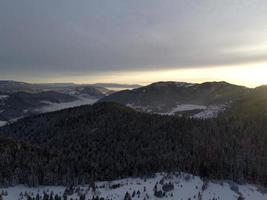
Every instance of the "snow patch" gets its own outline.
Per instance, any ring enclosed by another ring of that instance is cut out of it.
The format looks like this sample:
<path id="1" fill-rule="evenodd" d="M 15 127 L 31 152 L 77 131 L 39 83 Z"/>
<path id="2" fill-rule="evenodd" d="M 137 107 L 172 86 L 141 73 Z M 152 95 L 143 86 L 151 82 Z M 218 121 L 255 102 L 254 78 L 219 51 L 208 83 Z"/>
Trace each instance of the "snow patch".
<path id="1" fill-rule="evenodd" d="M 196 85 L 194 84 L 183 82 L 176 82 L 175 86 L 176 85 L 179 89 L 179 87 L 184 87 L 186 88 L 191 87 Z"/>
<path id="2" fill-rule="evenodd" d="M 203 110 L 207 109 L 207 106 L 202 105 L 186 104 L 180 104 L 178 105 L 172 109 L 170 110 L 172 111 L 164 113 L 160 113 L 158 114 L 165 115 L 174 115 L 178 112 L 186 111 L 199 110 Z"/>
<path id="3" fill-rule="evenodd" d="M 176 113 L 189 111 L 200 110 L 198 113 L 191 116 L 193 118 L 203 119 L 214 118 L 221 112 L 225 110 L 225 106 L 223 105 L 216 105 L 207 106 L 203 105 L 187 104 L 180 104 L 175 107 L 169 112 L 164 113 L 160 113 L 158 114 L 165 115 L 175 115 Z"/>
<path id="4" fill-rule="evenodd" d="M 183 105 L 178 105 L 170 112 L 174 114 L 176 112 L 186 111 L 195 110 L 203 110 L 207 108 L 207 106 L 201 105 L 185 104 L 181 104 Z"/>
<path id="5" fill-rule="evenodd" d="M 0 127 L 6 125 L 8 123 L 5 121 L 0 121 Z"/>
<path id="6" fill-rule="evenodd" d="M 205 119 L 212 118 L 216 118 L 221 111 L 222 113 L 225 109 L 225 106 L 221 105 L 219 106 L 209 106 L 204 110 L 201 112 L 194 115 L 193 114 L 193 118 Z"/>
<path id="7" fill-rule="evenodd" d="M 0 95 L 0 100 L 4 100 L 4 99 L 8 98 L 8 95 Z"/>
<path id="8" fill-rule="evenodd" d="M 208 183 L 208 187 L 207 188 L 203 193 L 202 199 L 204 200 L 205 199 L 210 200 L 208 199 L 213 199 L 230 200 L 237 200 L 240 195 L 231 190 L 230 185 L 226 183 L 218 184 L 212 183 Z"/>
<path id="9" fill-rule="evenodd" d="M 127 104 L 126 106 L 134 109 L 138 111 L 147 112 L 149 113 L 153 111 L 152 110 L 144 106 L 140 106 L 132 104 Z"/>
<path id="10" fill-rule="evenodd" d="M 128 104 L 125 106 L 127 106 L 141 112 L 153 113 L 163 115 L 168 115 L 172 116 L 177 114 L 181 116 L 184 114 L 186 114 L 188 111 L 189 117 L 200 119 L 204 119 L 215 118 L 217 117 L 219 113 L 224 111 L 226 107 L 226 105 L 212 105 L 206 106 L 206 105 L 186 104 L 179 104 L 173 108 L 168 112 L 155 112 L 150 108 L 149 107 L 132 104 Z M 163 110 L 163 108 L 161 108 L 165 106 L 163 103 L 163 105 L 159 105 L 157 106 L 157 110 Z M 195 114 L 193 113 L 190 114 L 191 111 L 196 111 Z"/>

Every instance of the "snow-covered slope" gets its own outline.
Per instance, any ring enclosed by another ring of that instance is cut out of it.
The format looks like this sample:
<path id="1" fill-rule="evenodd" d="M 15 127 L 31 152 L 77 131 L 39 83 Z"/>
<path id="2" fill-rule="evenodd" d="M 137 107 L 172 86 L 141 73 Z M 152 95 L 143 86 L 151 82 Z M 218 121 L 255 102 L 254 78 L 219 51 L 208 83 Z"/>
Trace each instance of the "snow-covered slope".
<path id="1" fill-rule="evenodd" d="M 240 200 L 244 199 L 247 200 L 267 200 L 267 193 L 262 188 L 252 185 L 245 184 L 241 185 L 228 181 L 211 181 L 203 180 L 198 177 L 189 174 L 181 173 L 175 173 L 171 174 L 161 173 L 154 176 L 143 178 L 129 178 L 106 182 L 97 182 L 93 184 L 68 188 L 57 186 L 46 186 L 35 188 L 29 188 L 21 185 L 13 187 L 0 189 L 1 192 L 8 195 L 2 197 L 5 200 L 15 200 L 19 199 L 23 200 L 27 199 L 27 194 L 34 197 L 39 193 L 41 196 L 45 193 L 50 196 L 51 192 L 54 195 L 63 196 L 64 192 L 68 196 L 67 200 L 74 199 L 80 199 L 81 196 L 85 195 L 85 199 L 94 199 L 98 197 L 104 200 L 123 200 L 128 193 L 128 197 L 127 200 L 146 200 L 150 199 L 177 200 Z"/>
<path id="2" fill-rule="evenodd" d="M 163 113 L 159 113 L 157 114 L 166 115 L 181 115 L 188 114 L 190 117 L 195 118 L 201 119 L 216 118 L 219 113 L 224 111 L 226 107 L 226 105 L 213 105 L 207 106 L 203 105 L 187 104 L 180 104 L 172 108 L 169 112 Z"/>

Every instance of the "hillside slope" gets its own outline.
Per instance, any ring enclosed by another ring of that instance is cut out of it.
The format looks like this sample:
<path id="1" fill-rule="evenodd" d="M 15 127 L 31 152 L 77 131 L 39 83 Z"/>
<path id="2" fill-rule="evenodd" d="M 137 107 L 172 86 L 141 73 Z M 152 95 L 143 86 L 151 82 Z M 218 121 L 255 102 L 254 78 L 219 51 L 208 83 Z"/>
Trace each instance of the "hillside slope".
<path id="1" fill-rule="evenodd" d="M 236 116 L 244 118 L 250 118 L 254 117 L 254 119 L 261 120 L 262 120 L 267 117 L 267 86 L 260 86 L 251 91 L 250 93 L 244 96 L 235 102 L 234 102 L 232 107 L 227 110 L 226 114 L 232 116 Z"/>
<path id="2" fill-rule="evenodd" d="M 245 180 L 255 183 L 267 184 L 267 162 L 266 158 L 267 154 L 266 144 L 267 140 L 267 119 L 263 118 L 259 121 L 255 121 L 253 117 L 245 120 L 237 117 L 233 118 L 222 117 L 212 120 L 201 120 L 168 116 L 155 115 L 137 112 L 130 108 L 114 103 L 98 103 L 92 106 L 83 106 L 23 119 L 6 127 L 0 128 L 0 133 L 13 138 L 48 147 L 58 153 L 59 157 L 51 160 L 55 165 L 49 167 L 45 165 L 39 169 L 43 175 L 36 173 L 34 177 L 40 184 L 69 183 L 81 183 L 90 180 L 104 180 L 132 176 L 144 175 L 160 171 L 183 171 L 213 179 L 229 179 L 237 181 Z M 2 180 L 10 180 L 15 169 L 11 167 L 9 173 L 2 174 Z M 31 163 L 34 174 L 36 166 L 37 162 Z"/>
<path id="3" fill-rule="evenodd" d="M 131 107 L 137 110 L 141 111 L 165 114 L 177 114 L 193 116 L 205 118 L 205 116 L 210 117 L 216 116 L 219 111 L 223 110 L 225 106 L 246 94 L 250 92 L 249 88 L 234 85 L 224 82 L 208 82 L 200 84 L 195 84 L 176 82 L 158 82 L 147 86 L 131 90 L 121 91 L 110 95 L 99 100 L 101 102 L 117 102 Z"/>

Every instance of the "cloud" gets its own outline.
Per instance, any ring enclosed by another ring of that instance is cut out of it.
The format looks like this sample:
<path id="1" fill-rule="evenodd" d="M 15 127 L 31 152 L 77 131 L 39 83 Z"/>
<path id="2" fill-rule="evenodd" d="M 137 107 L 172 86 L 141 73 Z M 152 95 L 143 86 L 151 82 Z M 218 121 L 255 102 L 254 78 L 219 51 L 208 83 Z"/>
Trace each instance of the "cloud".
<path id="1" fill-rule="evenodd" d="M 89 1 L 83 0 L 72 1 L 68 0 L 48 1 L 16 0 L 2 0 L 0 6 L 0 78 L 13 75 L 22 78 L 27 75 L 34 75 L 40 73 L 44 76 L 61 76 L 104 73 L 112 71 L 154 70 L 174 68 L 179 69 L 183 68 L 210 67 L 235 64 L 267 61 L 265 48 L 267 31 L 267 2 L 263 0 L 240 1 L 242 0 L 227 0 L 223 1 L 215 0 L 181 0 L 177 1 L 169 0 L 164 1 L 158 0 L 116 0 L 112 1 L 104 0 L 93 0 Z M 263 49 L 255 44 L 263 44 Z"/>

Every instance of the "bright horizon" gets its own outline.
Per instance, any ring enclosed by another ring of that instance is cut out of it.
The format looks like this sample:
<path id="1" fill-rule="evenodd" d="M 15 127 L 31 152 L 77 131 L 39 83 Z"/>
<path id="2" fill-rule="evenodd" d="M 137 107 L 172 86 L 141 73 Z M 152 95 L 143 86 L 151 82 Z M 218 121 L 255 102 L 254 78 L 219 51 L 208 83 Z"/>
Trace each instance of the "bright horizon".
<path id="1" fill-rule="evenodd" d="M 239 66 L 223 66 L 214 68 L 210 67 L 202 68 L 176 69 L 153 70 L 141 71 L 125 71 L 111 72 L 101 73 L 91 76 L 85 75 L 62 77 L 49 78 L 49 79 L 40 77 L 29 79 L 21 79 L 16 81 L 22 81 L 32 83 L 71 83 L 84 84 L 105 83 L 132 84 L 147 85 L 154 82 L 163 81 L 173 81 L 195 83 L 200 83 L 214 81 L 225 81 L 233 84 L 240 85 L 248 87 L 255 87 L 267 84 L 267 63 L 258 63 L 254 64 L 250 64 Z M 7 79 L 12 81 L 12 76 L 11 79 Z"/>

